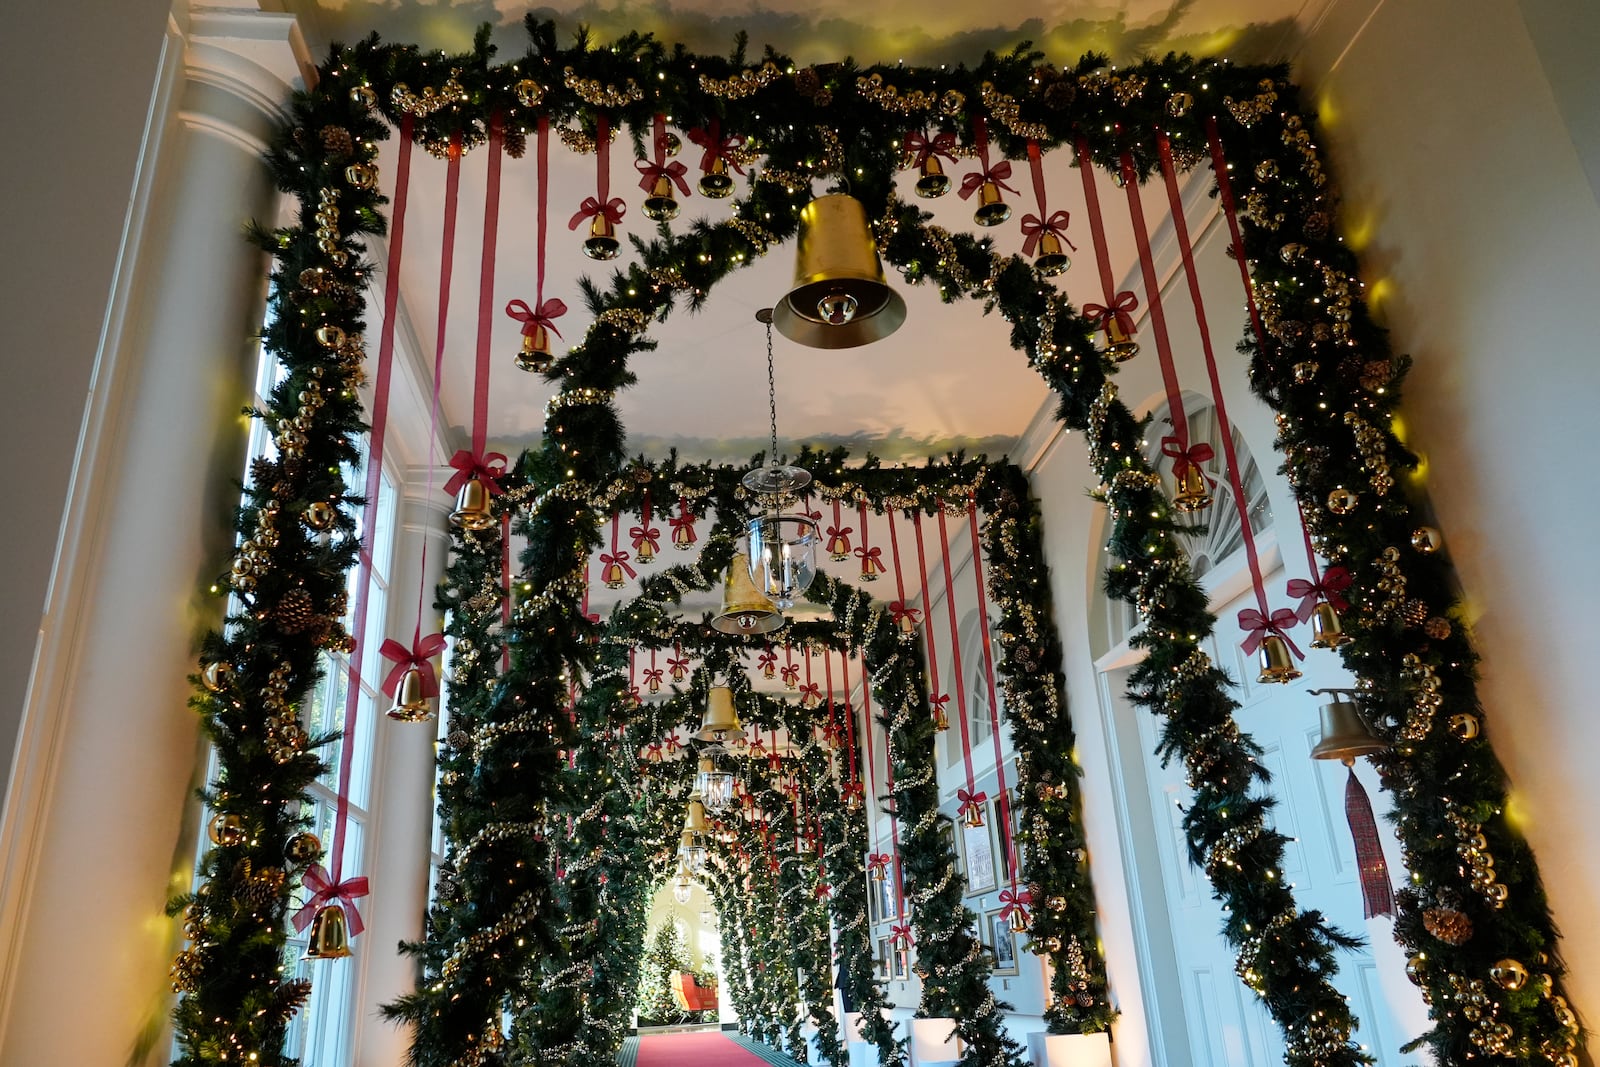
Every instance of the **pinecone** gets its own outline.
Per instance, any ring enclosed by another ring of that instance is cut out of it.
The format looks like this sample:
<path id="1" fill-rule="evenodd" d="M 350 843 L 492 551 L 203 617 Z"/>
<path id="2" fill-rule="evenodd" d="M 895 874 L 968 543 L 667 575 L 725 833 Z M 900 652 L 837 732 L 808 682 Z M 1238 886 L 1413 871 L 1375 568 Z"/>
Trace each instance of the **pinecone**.
<path id="1" fill-rule="evenodd" d="M 281 470 L 278 464 L 274 461 L 265 457 L 257 457 L 250 462 L 250 476 L 252 484 L 258 487 L 269 487 L 279 480 Z"/>
<path id="2" fill-rule="evenodd" d="M 286 1020 L 293 1016 L 306 1002 L 312 989 L 312 980 L 305 978 L 295 978 L 278 985 L 273 995 L 274 1006 L 272 1010 L 281 1020 Z"/>
<path id="3" fill-rule="evenodd" d="M 316 618 L 312 597 L 303 588 L 295 587 L 284 594 L 273 613 L 275 623 L 280 630 L 286 634 L 294 634 L 305 630 L 312 626 Z"/>
<path id="4" fill-rule="evenodd" d="M 503 139 L 503 147 L 507 156 L 514 159 L 521 159 L 525 154 L 527 146 L 527 139 L 524 132 L 514 129 L 509 129 L 504 132 Z"/>
<path id="5" fill-rule="evenodd" d="M 1443 640 L 1449 637 L 1452 631 L 1452 626 L 1448 619 L 1436 616 L 1428 619 L 1424 626 L 1424 631 L 1428 637 L 1434 640 Z"/>
<path id="6" fill-rule="evenodd" d="M 1064 110 L 1071 106 L 1075 99 L 1077 90 L 1075 86 L 1066 80 L 1058 80 L 1045 87 L 1043 94 L 1043 102 L 1047 109 L 1058 111 Z"/>
<path id="7" fill-rule="evenodd" d="M 1388 384 L 1392 376 L 1393 368 L 1388 359 L 1367 361 L 1363 366 L 1359 383 L 1363 389 L 1374 392 Z"/>
<path id="8" fill-rule="evenodd" d="M 253 910 L 264 910 L 270 907 L 281 894 L 286 878 L 283 870 L 276 867 L 268 867 L 256 872 L 242 885 L 237 894 L 237 898 Z"/>
<path id="9" fill-rule="evenodd" d="M 1471 919 L 1463 913 L 1447 907 L 1427 908 L 1423 913 L 1423 925 L 1431 935 L 1449 945 L 1456 946 L 1463 944 L 1473 936 L 1473 925 Z"/>
<path id="10" fill-rule="evenodd" d="M 350 155 L 354 150 L 353 138 L 347 129 L 341 126 L 324 126 L 320 132 L 321 141 L 326 151 L 335 156 Z"/>
<path id="11" fill-rule="evenodd" d="M 1431 615 L 1426 603 L 1420 599 L 1413 598 L 1405 603 L 1401 613 L 1404 621 L 1411 626 L 1423 626 Z"/>

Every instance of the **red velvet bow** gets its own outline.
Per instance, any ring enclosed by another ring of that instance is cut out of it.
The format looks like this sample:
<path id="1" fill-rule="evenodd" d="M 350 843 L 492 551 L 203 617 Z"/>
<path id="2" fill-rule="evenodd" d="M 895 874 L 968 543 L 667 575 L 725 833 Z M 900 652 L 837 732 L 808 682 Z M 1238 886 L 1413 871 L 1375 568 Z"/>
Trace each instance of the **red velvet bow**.
<path id="1" fill-rule="evenodd" d="M 599 558 L 603 565 L 607 566 L 616 565 L 622 568 L 630 578 L 636 577 L 637 573 L 628 562 L 632 555 L 625 551 L 618 551 L 614 553 L 601 553 Z"/>
<path id="2" fill-rule="evenodd" d="M 679 751 L 683 748 L 683 743 L 678 733 L 675 731 L 665 738 L 665 747 L 667 752 L 672 753 Z"/>
<path id="3" fill-rule="evenodd" d="M 579 209 L 569 220 L 569 230 L 574 230 L 586 219 L 597 216 L 602 216 L 614 226 L 620 224 L 626 210 L 626 204 L 621 198 L 613 197 L 603 204 L 593 195 L 583 201 Z"/>
<path id="4" fill-rule="evenodd" d="M 1000 916 L 1003 920 L 1009 919 L 1014 913 L 1019 912 L 1026 918 L 1031 900 L 1031 893 L 1027 890 L 1015 891 L 1008 889 L 1000 891 L 999 898 L 1002 905 Z"/>
<path id="5" fill-rule="evenodd" d="M 1256 609 L 1243 609 L 1238 614 L 1238 621 L 1241 628 L 1248 633 L 1242 647 L 1247 655 L 1255 653 L 1266 636 L 1270 633 L 1283 637 L 1288 646 L 1297 658 L 1304 659 L 1304 655 L 1287 635 L 1287 631 L 1298 623 L 1299 619 L 1293 610 L 1283 608 L 1273 611 L 1269 618 Z"/>
<path id="6" fill-rule="evenodd" d="M 902 948 L 911 946 L 913 942 L 912 932 L 910 924 L 893 924 L 891 928 L 891 942 Z"/>
<path id="7" fill-rule="evenodd" d="M 840 527 L 829 525 L 826 529 L 826 534 L 828 538 L 827 550 L 830 554 L 841 556 L 850 551 L 849 535 L 853 532 L 853 527 L 848 526 Z"/>
<path id="8" fill-rule="evenodd" d="M 950 698 L 949 694 L 934 694 L 929 697 L 930 706 L 937 711 L 945 711 Z"/>
<path id="9" fill-rule="evenodd" d="M 393 697 L 407 669 L 412 666 L 418 667 L 422 694 L 425 698 L 437 696 L 440 690 L 438 681 L 431 660 L 446 648 L 446 637 L 441 633 L 436 633 L 419 639 L 412 649 L 392 639 L 386 639 L 380 647 L 380 654 L 395 664 L 380 687 L 385 696 Z"/>
<path id="10" fill-rule="evenodd" d="M 800 668 L 796 665 L 792 664 L 788 664 L 781 668 L 780 674 L 783 682 L 788 686 L 792 686 L 798 683 Z"/>
<path id="11" fill-rule="evenodd" d="M 826 881 L 819 881 L 814 891 L 815 897 L 819 899 L 826 899 L 831 897 L 832 891 L 831 887 Z"/>
<path id="12" fill-rule="evenodd" d="M 765 751 L 765 742 L 758 734 L 749 744 L 752 756 L 763 754 Z"/>
<path id="13" fill-rule="evenodd" d="M 929 139 L 921 131 L 912 131 L 905 136 L 905 150 L 912 160 L 910 166 L 921 168 L 931 156 L 941 156 L 955 162 L 954 149 L 957 140 L 952 132 L 942 132 Z"/>
<path id="14" fill-rule="evenodd" d="M 957 798 L 960 804 L 960 810 L 962 814 L 978 809 L 987 799 L 986 792 L 980 790 L 973 792 L 963 789 L 957 789 Z"/>
<path id="15" fill-rule="evenodd" d="M 1072 250 L 1077 251 L 1076 247 L 1067 237 L 1065 232 L 1071 215 L 1065 210 L 1057 210 L 1044 219 L 1030 213 L 1023 216 L 1021 222 L 1021 230 L 1025 237 L 1023 253 L 1032 256 L 1043 232 L 1052 232 Z"/>
<path id="16" fill-rule="evenodd" d="M 651 687 L 653 692 L 659 690 L 664 678 L 664 671 L 660 668 L 646 668 L 643 672 L 643 677 L 647 685 Z"/>
<path id="17" fill-rule="evenodd" d="M 864 547 L 859 547 L 854 550 L 854 555 L 862 561 L 862 575 L 885 573 L 885 567 L 881 560 L 881 548 L 877 547 L 868 548 Z"/>
<path id="18" fill-rule="evenodd" d="M 657 527 L 645 525 L 631 527 L 629 533 L 632 540 L 632 546 L 637 550 L 647 541 L 652 551 L 659 550 L 659 543 L 660 531 Z"/>
<path id="19" fill-rule="evenodd" d="M 686 673 L 689 665 L 689 660 L 686 658 L 679 658 L 669 657 L 667 661 L 667 666 L 672 672 L 674 680 L 681 680 Z"/>
<path id="20" fill-rule="evenodd" d="M 642 176 L 639 184 L 640 188 L 648 192 L 652 192 L 657 181 L 662 177 L 670 179 L 686 197 L 691 193 L 684 177 L 688 169 L 681 161 L 675 160 L 658 162 L 636 159 L 635 166 Z"/>
<path id="21" fill-rule="evenodd" d="M 704 150 L 701 162 L 701 171 L 710 173 L 717 158 L 725 159 L 732 170 L 741 175 L 745 173 L 736 161 L 729 156 L 730 152 L 740 147 L 744 143 L 743 138 L 737 135 L 722 136 L 719 121 L 714 119 L 709 124 L 709 128 L 697 127 L 688 131 L 687 135 L 690 141 Z"/>
<path id="22" fill-rule="evenodd" d="M 819 685 L 815 683 L 806 683 L 800 687 L 800 691 L 802 702 L 811 702 L 811 706 L 821 703 L 823 698 L 821 690 Z"/>
<path id="23" fill-rule="evenodd" d="M 456 471 L 444 485 L 444 492 L 454 496 L 474 475 L 480 480 L 491 495 L 500 495 L 503 491 L 496 480 L 506 473 L 507 456 L 494 451 L 478 456 L 465 448 L 454 453 L 448 464 Z"/>
<path id="24" fill-rule="evenodd" d="M 1325 600 L 1338 612 L 1345 612 L 1350 608 L 1347 601 L 1340 593 L 1353 584 L 1353 577 L 1347 569 L 1341 566 L 1335 566 L 1325 570 L 1320 583 L 1301 579 L 1291 579 L 1287 585 L 1287 595 L 1300 600 L 1295 612 L 1298 619 L 1303 622 L 1310 618 L 1319 599 Z"/>
<path id="25" fill-rule="evenodd" d="M 1130 291 L 1125 291 L 1119 293 L 1106 305 L 1092 303 L 1086 304 L 1082 308 L 1084 315 L 1101 328 L 1109 328 L 1107 324 L 1114 319 L 1124 334 L 1134 333 L 1135 324 L 1132 313 L 1138 306 L 1137 297 Z"/>
<path id="26" fill-rule="evenodd" d="M 1010 160 L 1001 160 L 993 165 L 975 172 L 968 173 L 963 178 L 958 194 L 963 199 L 968 199 L 981 188 L 986 181 L 993 181 L 998 187 L 1017 194 L 1017 189 L 1009 185 L 1005 180 L 1011 176 Z"/>
<path id="27" fill-rule="evenodd" d="M 1202 442 L 1185 447 L 1184 442 L 1176 436 L 1163 437 L 1161 444 L 1161 453 L 1173 459 L 1173 471 L 1175 476 L 1181 478 L 1191 466 L 1198 470 L 1209 484 L 1216 486 L 1216 479 L 1203 470 L 1200 465 L 1215 458 L 1215 452 L 1209 444 Z"/>
<path id="28" fill-rule="evenodd" d="M 293 915 L 292 922 L 297 932 L 304 932 L 322 906 L 339 900 L 345 906 L 348 929 L 351 935 L 360 935 L 364 929 L 364 923 L 354 903 L 355 899 L 369 894 L 369 882 L 365 876 L 356 876 L 334 883 L 327 869 L 320 864 L 314 864 L 303 874 L 302 883 L 312 894 Z"/>
<path id="29" fill-rule="evenodd" d="M 892 859 L 891 855 L 882 853 L 870 853 L 867 859 L 868 866 L 873 868 L 882 869 L 887 868 Z"/>
<path id="30" fill-rule="evenodd" d="M 909 618 L 913 625 L 920 624 L 920 608 L 906 606 L 902 601 L 895 601 L 890 604 L 888 609 L 893 621 L 899 624 L 903 618 Z"/>
<path id="31" fill-rule="evenodd" d="M 843 796 L 847 799 L 853 796 L 864 796 L 865 791 L 862 783 L 858 780 L 847 782 L 842 791 Z"/>
<path id="32" fill-rule="evenodd" d="M 680 500 L 680 514 L 669 518 L 669 524 L 674 530 L 674 544 L 684 545 L 693 544 L 697 538 L 694 528 L 695 517 L 690 510 L 686 500 Z"/>
<path id="33" fill-rule="evenodd" d="M 569 309 L 558 297 L 543 301 L 536 310 L 520 299 L 511 300 L 506 307 L 506 314 L 515 320 L 522 322 L 521 335 L 532 337 L 541 326 L 559 337 L 563 336 L 553 322 L 554 318 L 564 315 Z"/>
<path id="34" fill-rule="evenodd" d="M 646 748 L 646 758 L 651 762 L 659 762 L 662 758 L 662 746 L 661 742 L 651 742 Z"/>

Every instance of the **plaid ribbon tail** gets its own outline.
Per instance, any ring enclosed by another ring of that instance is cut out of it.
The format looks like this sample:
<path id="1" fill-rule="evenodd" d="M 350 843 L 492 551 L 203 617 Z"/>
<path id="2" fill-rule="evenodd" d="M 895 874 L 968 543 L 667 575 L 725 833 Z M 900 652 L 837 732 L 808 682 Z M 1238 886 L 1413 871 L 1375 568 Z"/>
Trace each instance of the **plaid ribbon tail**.
<path id="1" fill-rule="evenodd" d="M 1390 875 L 1383 852 L 1373 811 L 1368 794 L 1351 768 L 1348 776 L 1345 794 L 1345 810 L 1353 837 L 1363 897 L 1365 918 L 1396 914 L 1396 905 Z"/>

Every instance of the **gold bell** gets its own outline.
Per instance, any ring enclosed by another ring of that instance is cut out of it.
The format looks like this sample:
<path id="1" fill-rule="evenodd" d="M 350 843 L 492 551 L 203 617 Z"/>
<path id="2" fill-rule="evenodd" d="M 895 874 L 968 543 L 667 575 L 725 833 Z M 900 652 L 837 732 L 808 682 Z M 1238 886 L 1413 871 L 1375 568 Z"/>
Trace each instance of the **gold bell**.
<path id="1" fill-rule="evenodd" d="M 679 214 L 679 202 L 672 196 L 673 186 L 671 178 L 664 174 L 656 178 L 650 194 L 644 201 L 642 209 L 646 217 L 657 222 L 671 220 Z"/>
<path id="2" fill-rule="evenodd" d="M 702 835 L 709 832 L 709 828 L 702 802 L 697 799 L 691 799 L 688 803 L 684 828 L 684 832 Z"/>
<path id="3" fill-rule="evenodd" d="M 888 286 L 862 203 L 846 194 L 831 194 L 813 199 L 801 212 L 793 287 L 773 309 L 773 325 L 787 338 L 808 347 L 839 349 L 869 344 L 888 336 L 905 323 L 906 305 L 898 293 Z"/>
<path id="4" fill-rule="evenodd" d="M 979 226 L 990 227 L 997 226 L 1009 219 L 1011 212 L 1010 206 L 1004 203 L 1001 191 L 997 183 L 991 179 L 985 179 L 979 190 L 979 205 L 974 213 L 974 220 Z"/>
<path id="5" fill-rule="evenodd" d="M 746 553 L 739 553 L 734 556 L 725 579 L 722 610 L 712 619 L 712 626 L 720 632 L 731 634 L 754 634 L 767 633 L 781 628 L 785 622 L 783 616 L 759 590 L 751 577 Z"/>
<path id="6" fill-rule="evenodd" d="M 1008 920 L 1009 929 L 1015 933 L 1027 933 L 1028 925 L 1027 915 L 1021 908 L 1013 907 L 1010 912 Z"/>
<path id="7" fill-rule="evenodd" d="M 421 668 L 414 663 L 406 668 L 396 689 L 392 704 L 386 713 L 390 718 L 404 722 L 419 722 L 429 720 L 433 714 L 432 706 L 424 693 Z"/>
<path id="8" fill-rule="evenodd" d="M 656 550 L 650 540 L 644 539 L 635 547 L 634 558 L 639 564 L 650 564 L 655 558 Z"/>
<path id="9" fill-rule="evenodd" d="M 1388 746 L 1371 733 L 1362 719 L 1358 705 L 1336 693 L 1334 701 L 1320 705 L 1321 737 L 1310 753 L 1313 759 L 1336 759 L 1350 765 L 1358 757 L 1381 751 Z"/>
<path id="10" fill-rule="evenodd" d="M 707 198 L 716 199 L 726 198 L 732 194 L 735 184 L 729 173 L 727 161 L 719 155 L 712 160 L 711 168 L 702 175 L 697 184 L 698 191 Z"/>
<path id="11" fill-rule="evenodd" d="M 714 686 L 709 689 L 706 709 L 703 716 L 701 729 L 692 736 L 695 740 L 711 743 L 723 743 L 744 737 L 745 732 L 738 718 L 732 690 L 725 686 Z"/>
<path id="12" fill-rule="evenodd" d="M 602 213 L 598 213 L 591 219 L 590 236 L 584 241 L 583 252 L 589 258 L 600 261 L 606 261 L 616 258 L 619 253 L 620 245 L 616 237 L 613 223 Z"/>
<path id="13" fill-rule="evenodd" d="M 331 903 L 321 907 L 314 916 L 309 932 L 307 950 L 301 958 L 305 960 L 346 958 L 351 955 L 346 917 L 342 905 Z"/>
<path id="14" fill-rule="evenodd" d="M 1268 633 L 1263 638 L 1259 647 L 1260 672 L 1257 682 L 1286 684 L 1301 677 L 1302 673 L 1295 665 L 1286 640 L 1280 634 Z"/>
<path id="15" fill-rule="evenodd" d="M 1071 265 L 1070 257 L 1066 253 L 1061 239 L 1055 232 L 1047 230 L 1040 234 L 1037 252 L 1034 261 L 1035 268 L 1043 276 L 1057 276 L 1065 272 Z"/>
<path id="16" fill-rule="evenodd" d="M 1116 316 L 1112 315 L 1107 319 L 1105 328 L 1107 343 L 1103 354 L 1114 363 L 1122 363 L 1136 356 L 1140 349 L 1138 343 L 1132 340 L 1132 336 L 1121 327 Z"/>
<path id="17" fill-rule="evenodd" d="M 1193 513 L 1211 506 L 1212 500 L 1204 475 L 1198 466 L 1191 462 L 1186 462 L 1182 474 L 1176 477 L 1172 502 L 1175 509 L 1185 513 Z"/>
<path id="18" fill-rule="evenodd" d="M 1341 620 L 1335 608 L 1324 600 L 1315 605 L 1310 619 L 1313 635 L 1309 645 L 1313 648 L 1324 649 L 1334 649 L 1351 642 L 1351 637 L 1342 630 Z"/>
<path id="19" fill-rule="evenodd" d="M 920 176 L 915 184 L 915 192 L 918 197 L 928 199 L 941 197 L 950 189 L 951 179 L 945 174 L 937 156 L 930 153 L 922 163 L 920 169 Z"/>
<path id="20" fill-rule="evenodd" d="M 448 518 L 452 525 L 475 531 L 484 531 L 497 527 L 497 521 L 493 513 L 488 489 L 475 473 L 468 480 L 459 491 L 455 509 Z"/>
<path id="21" fill-rule="evenodd" d="M 934 705 L 933 710 L 933 720 L 935 729 L 939 732 L 944 732 L 949 730 L 950 726 L 947 713 L 945 709 L 942 705 Z"/>
<path id="22" fill-rule="evenodd" d="M 523 334 L 521 349 L 515 358 L 515 364 L 519 369 L 532 373 L 545 373 L 551 368 L 553 361 L 548 329 L 542 325 L 535 325 L 533 332 Z"/>

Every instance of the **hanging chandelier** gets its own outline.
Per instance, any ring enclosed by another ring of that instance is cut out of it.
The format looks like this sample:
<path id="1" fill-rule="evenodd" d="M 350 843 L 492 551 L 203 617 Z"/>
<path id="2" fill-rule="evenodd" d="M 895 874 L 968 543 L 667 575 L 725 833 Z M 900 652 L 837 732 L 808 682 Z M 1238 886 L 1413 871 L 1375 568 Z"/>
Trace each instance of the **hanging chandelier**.
<path id="1" fill-rule="evenodd" d="M 697 875 L 704 870 L 708 857 L 708 853 L 700 834 L 685 828 L 680 837 L 679 858 L 683 869 L 691 876 Z"/>
<path id="2" fill-rule="evenodd" d="M 765 466 L 754 468 L 743 476 L 742 485 L 764 503 L 765 514 L 750 520 L 747 526 L 749 546 L 748 566 L 751 578 L 760 592 L 780 610 L 790 609 L 815 578 L 820 533 L 815 522 L 804 515 L 783 515 L 783 506 L 812 481 L 810 473 L 799 466 L 780 464 L 777 449 L 776 404 L 772 333 L 775 313 L 771 308 L 759 310 L 755 317 L 766 326 L 767 366 L 769 397 L 770 446 Z"/>
<path id="3" fill-rule="evenodd" d="M 685 904 L 689 902 L 693 885 L 692 874 L 681 864 L 674 879 L 673 894 L 675 901 L 680 904 Z"/>
<path id="4" fill-rule="evenodd" d="M 735 776 L 732 772 L 719 767 L 714 755 L 708 754 L 699 759 L 695 788 L 706 811 L 716 813 L 727 811 L 733 805 Z"/>

